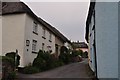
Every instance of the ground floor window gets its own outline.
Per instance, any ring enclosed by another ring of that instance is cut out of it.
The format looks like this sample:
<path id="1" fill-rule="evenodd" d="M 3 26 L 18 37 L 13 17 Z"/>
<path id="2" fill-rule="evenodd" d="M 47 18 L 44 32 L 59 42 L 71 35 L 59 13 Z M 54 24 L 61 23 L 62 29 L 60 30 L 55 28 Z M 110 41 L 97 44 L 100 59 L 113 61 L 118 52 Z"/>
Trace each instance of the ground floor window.
<path id="1" fill-rule="evenodd" d="M 58 44 L 55 44 L 55 50 L 57 55 L 58 55 L 59 49 Z"/>
<path id="2" fill-rule="evenodd" d="M 43 42 L 42 44 L 42 49 L 44 52 L 44 48 L 45 44 Z"/>
<path id="3" fill-rule="evenodd" d="M 37 41 L 35 40 L 33 40 L 32 45 L 32 52 L 36 52 L 37 45 Z"/>

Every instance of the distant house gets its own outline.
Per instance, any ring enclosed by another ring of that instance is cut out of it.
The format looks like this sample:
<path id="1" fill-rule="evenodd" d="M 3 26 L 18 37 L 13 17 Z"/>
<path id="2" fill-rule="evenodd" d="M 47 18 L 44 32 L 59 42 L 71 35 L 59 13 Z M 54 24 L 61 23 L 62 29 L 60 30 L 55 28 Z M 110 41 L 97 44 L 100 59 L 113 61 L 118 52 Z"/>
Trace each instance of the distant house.
<path id="1" fill-rule="evenodd" d="M 120 12 L 120 2 L 98 2 L 97 1 L 95 2 L 91 2 L 90 5 L 87 19 L 86 24 L 86 39 L 88 43 L 89 51 L 89 64 L 91 68 L 95 73 L 96 77 L 100 79 L 98 80 L 103 80 L 107 78 L 109 78 L 111 80 L 118 80 L 118 76 L 120 79 L 120 75 L 118 73 L 118 40 L 118 30 L 119 18 L 117 17 L 120 17 L 118 13 Z"/>
<path id="2" fill-rule="evenodd" d="M 59 51 L 60 47 L 64 45 L 64 43 L 68 41 L 68 39 L 56 29 L 46 22 L 40 18 L 37 17 L 31 10 L 27 5 L 22 2 L 3 2 L 2 7 L 2 12 L 0 12 L 2 15 L 2 55 L 4 55 L 9 52 L 13 52 L 17 49 L 20 56 L 21 57 L 20 62 L 20 67 L 23 67 L 33 62 L 34 58 L 37 56 L 37 52 L 41 49 L 41 50 L 48 51 L 52 53 L 59 53 Z M 56 48 L 59 47 L 59 49 Z"/>
<path id="3" fill-rule="evenodd" d="M 83 52 L 87 51 L 88 53 L 88 45 L 84 42 L 72 42 L 73 46 L 74 46 L 75 50 L 79 50 L 77 51 L 82 50 Z"/>

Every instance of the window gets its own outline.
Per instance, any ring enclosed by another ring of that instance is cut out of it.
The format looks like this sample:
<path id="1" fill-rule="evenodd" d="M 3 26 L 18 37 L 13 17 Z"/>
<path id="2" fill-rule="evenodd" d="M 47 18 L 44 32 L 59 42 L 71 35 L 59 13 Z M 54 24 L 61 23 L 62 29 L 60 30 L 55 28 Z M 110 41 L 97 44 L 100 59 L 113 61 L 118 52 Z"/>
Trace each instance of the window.
<path id="1" fill-rule="evenodd" d="M 49 42 L 52 42 L 52 35 L 49 31 Z"/>
<path id="2" fill-rule="evenodd" d="M 42 49 L 44 52 L 44 45 L 46 44 L 42 43 Z"/>
<path id="3" fill-rule="evenodd" d="M 92 30 L 96 29 L 95 28 L 95 25 L 94 24 Z"/>
<path id="4" fill-rule="evenodd" d="M 90 38 L 92 34 L 93 33 L 90 33 Z"/>
<path id="5" fill-rule="evenodd" d="M 50 52 L 52 52 L 51 46 L 47 46 L 48 52 L 52 53 Z"/>
<path id="6" fill-rule="evenodd" d="M 28 40 L 26 40 L 26 46 L 29 46 L 30 45 L 30 41 Z"/>
<path id="7" fill-rule="evenodd" d="M 37 43 L 37 41 L 35 40 L 33 40 L 32 47 L 32 52 L 35 53 L 36 53 Z"/>
<path id="8" fill-rule="evenodd" d="M 33 33 L 37 34 L 38 36 L 38 26 L 37 22 L 34 21 L 33 26 Z"/>
<path id="9" fill-rule="evenodd" d="M 55 49 L 57 56 L 59 51 L 58 45 L 59 44 L 55 44 Z"/>
<path id="10" fill-rule="evenodd" d="M 42 38 L 46 39 L 45 36 L 45 32 L 46 34 L 45 28 L 43 28 L 42 37 Z"/>

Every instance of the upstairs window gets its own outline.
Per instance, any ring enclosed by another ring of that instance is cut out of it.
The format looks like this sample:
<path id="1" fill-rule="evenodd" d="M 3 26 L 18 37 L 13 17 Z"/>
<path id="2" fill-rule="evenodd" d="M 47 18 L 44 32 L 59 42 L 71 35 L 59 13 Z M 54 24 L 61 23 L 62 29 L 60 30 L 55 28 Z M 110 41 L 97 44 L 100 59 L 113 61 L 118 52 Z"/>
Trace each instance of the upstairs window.
<path id="1" fill-rule="evenodd" d="M 33 40 L 32 45 L 32 51 L 33 53 L 36 52 L 37 45 L 37 41 L 35 40 Z"/>
<path id="2" fill-rule="evenodd" d="M 38 36 L 38 26 L 37 22 L 34 21 L 33 24 L 33 33 L 37 34 Z"/>
<path id="3" fill-rule="evenodd" d="M 52 35 L 50 31 L 49 34 L 49 41 L 52 42 Z"/>
<path id="4" fill-rule="evenodd" d="M 46 35 L 46 31 L 44 27 L 42 33 L 42 38 L 46 39 L 45 37 Z"/>
<path id="5" fill-rule="evenodd" d="M 44 48 L 45 44 L 43 42 L 42 44 L 42 49 L 44 52 Z"/>

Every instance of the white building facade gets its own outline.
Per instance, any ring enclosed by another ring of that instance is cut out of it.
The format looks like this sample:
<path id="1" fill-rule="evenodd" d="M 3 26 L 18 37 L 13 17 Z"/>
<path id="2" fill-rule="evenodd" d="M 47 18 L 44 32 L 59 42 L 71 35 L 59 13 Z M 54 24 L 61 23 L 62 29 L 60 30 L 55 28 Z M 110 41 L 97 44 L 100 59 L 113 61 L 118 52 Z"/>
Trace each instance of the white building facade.
<path id="1" fill-rule="evenodd" d="M 49 30 L 45 29 L 45 32 L 44 39 L 42 34 L 43 30 L 44 26 L 43 26 L 37 22 L 37 34 L 33 32 L 33 29 L 35 25 L 35 23 L 33 23 L 37 20 L 31 19 L 33 18 L 28 15 L 24 13 L 25 14 L 8 15 L 2 16 L 2 24 L 3 32 L 2 43 L 3 47 L 2 45 L 3 50 L 2 48 L 2 53 L 6 53 L 10 52 L 14 51 L 13 52 L 17 49 L 20 54 L 18 55 L 23 56 L 25 57 L 21 57 L 20 62 L 21 62 L 21 66 L 24 66 L 25 64 L 29 64 L 31 60 L 31 63 L 37 55 L 36 53 L 41 49 L 42 50 L 43 50 L 47 51 L 52 50 L 52 53 L 55 53 L 55 35 L 50 32 Z M 49 38 L 51 34 L 51 41 L 49 41 Z"/>
<path id="2" fill-rule="evenodd" d="M 118 12 L 119 7 L 119 3 L 117 2 L 91 2 L 90 5 L 88 16 L 86 24 L 86 39 L 89 44 L 89 64 L 91 68 L 96 75 L 96 77 L 100 79 L 101 80 L 106 78 L 110 78 L 108 79 L 112 80 L 114 79 L 117 80 L 119 76 L 118 73 L 118 17 L 120 10 Z"/>
<path id="3" fill-rule="evenodd" d="M 36 58 L 37 54 L 37 53 L 39 50 L 50 51 L 51 53 L 55 53 L 55 38 L 57 34 L 52 31 L 52 29 L 51 25 L 50 25 L 41 19 L 36 16 L 24 3 L 20 2 L 8 2 L 3 6 L 2 18 L 2 55 L 4 55 L 9 52 L 15 52 L 16 50 L 17 49 L 20 56 L 20 67 L 23 67 L 33 62 L 34 58 Z"/>

